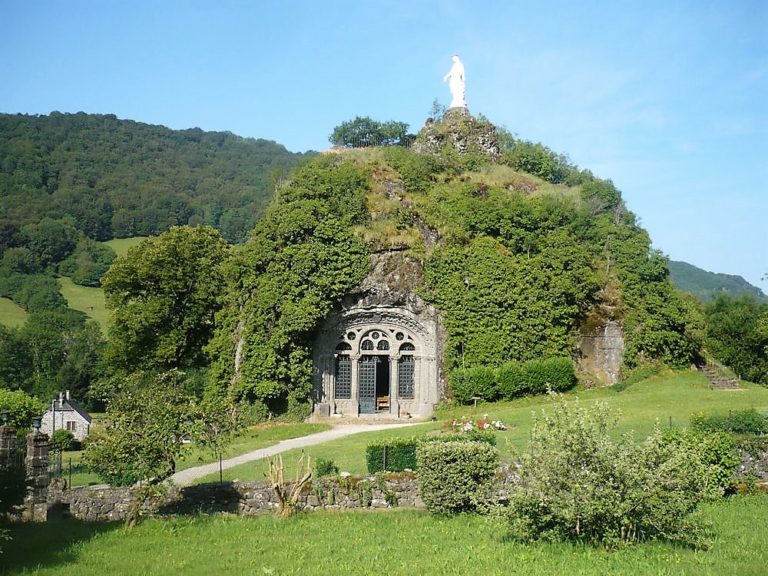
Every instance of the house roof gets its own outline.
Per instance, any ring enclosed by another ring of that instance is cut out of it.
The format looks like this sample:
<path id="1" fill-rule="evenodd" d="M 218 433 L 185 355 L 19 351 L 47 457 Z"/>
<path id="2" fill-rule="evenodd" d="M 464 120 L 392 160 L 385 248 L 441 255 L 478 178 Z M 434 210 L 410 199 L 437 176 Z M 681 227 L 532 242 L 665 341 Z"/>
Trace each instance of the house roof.
<path id="1" fill-rule="evenodd" d="M 59 412 L 74 411 L 90 424 L 92 419 L 86 410 L 74 400 L 63 398 L 63 399 L 54 399 L 55 412 Z M 53 412 L 50 406 L 46 412 Z"/>

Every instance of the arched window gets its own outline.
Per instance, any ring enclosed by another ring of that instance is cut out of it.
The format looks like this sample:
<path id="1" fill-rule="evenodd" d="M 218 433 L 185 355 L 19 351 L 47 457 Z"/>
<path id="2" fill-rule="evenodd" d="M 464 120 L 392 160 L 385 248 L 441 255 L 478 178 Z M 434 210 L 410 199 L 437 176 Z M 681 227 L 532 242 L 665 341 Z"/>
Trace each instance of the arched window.
<path id="1" fill-rule="evenodd" d="M 377 345 L 377 349 L 381 351 L 385 351 L 390 349 L 388 341 L 384 340 L 380 340 Z"/>
<path id="2" fill-rule="evenodd" d="M 374 345 L 372 341 L 367 339 L 362 342 L 361 348 L 362 350 L 369 351 L 374 350 Z"/>
<path id="3" fill-rule="evenodd" d="M 414 380 L 415 364 L 414 357 L 409 355 L 401 357 L 398 362 L 398 394 L 400 398 L 406 399 L 410 399 L 414 398 Z"/>
<path id="4" fill-rule="evenodd" d="M 415 347 L 412 343 L 408 342 L 406 342 L 400 346 L 400 352 L 410 352 L 415 351 Z"/>
<path id="5" fill-rule="evenodd" d="M 350 356 L 345 354 L 339 354 L 336 359 L 336 371 L 334 397 L 338 399 L 351 399 L 351 382 L 352 384 L 351 371 L 352 365 Z"/>
<path id="6" fill-rule="evenodd" d="M 350 344 L 345 342 L 342 342 L 337 345 L 336 350 L 337 352 L 350 351 L 351 351 L 352 348 Z"/>

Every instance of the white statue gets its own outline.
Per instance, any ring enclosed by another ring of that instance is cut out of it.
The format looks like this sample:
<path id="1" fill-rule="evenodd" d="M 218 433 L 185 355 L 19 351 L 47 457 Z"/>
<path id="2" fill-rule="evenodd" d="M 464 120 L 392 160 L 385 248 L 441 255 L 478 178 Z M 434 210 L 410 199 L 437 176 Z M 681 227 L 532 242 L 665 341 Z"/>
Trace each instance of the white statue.
<path id="1" fill-rule="evenodd" d="M 454 54 L 452 58 L 453 64 L 449 72 L 444 76 L 443 81 L 449 81 L 449 88 L 451 92 L 452 98 L 449 108 L 466 108 L 465 91 L 465 75 L 464 66 L 458 55 Z"/>

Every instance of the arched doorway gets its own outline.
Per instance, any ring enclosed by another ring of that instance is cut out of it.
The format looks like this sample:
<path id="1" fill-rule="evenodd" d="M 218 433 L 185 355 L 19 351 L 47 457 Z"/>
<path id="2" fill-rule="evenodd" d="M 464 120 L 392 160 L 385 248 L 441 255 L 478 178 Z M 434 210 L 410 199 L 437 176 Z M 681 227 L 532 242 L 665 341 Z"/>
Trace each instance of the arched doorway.
<path id="1" fill-rule="evenodd" d="M 319 335 L 314 354 L 316 402 L 318 412 L 330 414 L 406 416 L 431 414 L 438 400 L 438 394 L 435 340 L 432 333 L 403 313 L 374 315 L 367 314 L 351 314 Z"/>

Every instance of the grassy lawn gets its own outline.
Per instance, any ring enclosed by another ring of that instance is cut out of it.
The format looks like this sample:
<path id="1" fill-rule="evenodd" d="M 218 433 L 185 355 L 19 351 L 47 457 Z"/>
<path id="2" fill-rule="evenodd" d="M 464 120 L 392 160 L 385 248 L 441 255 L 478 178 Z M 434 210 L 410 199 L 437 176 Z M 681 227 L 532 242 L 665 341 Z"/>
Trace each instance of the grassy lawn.
<path id="1" fill-rule="evenodd" d="M 130 248 L 142 242 L 146 237 L 137 236 L 128 238 L 114 239 L 102 243 L 112 248 L 119 257 L 125 255 Z"/>
<path id="2" fill-rule="evenodd" d="M 58 281 L 60 285 L 60 290 L 67 302 L 70 308 L 81 311 L 99 323 L 104 333 L 106 333 L 109 315 L 105 305 L 105 300 L 103 290 L 97 287 L 88 287 L 77 285 L 68 277 L 59 277 Z"/>
<path id="3" fill-rule="evenodd" d="M 19 524 L 11 526 L 13 541 L 4 543 L 3 565 L 8 573 L 49 575 L 158 574 L 232 574 L 305 575 L 371 574 L 404 575 L 524 574 L 528 576 L 551 575 L 765 575 L 768 564 L 768 496 L 735 497 L 704 507 L 704 516 L 713 523 L 716 540 L 709 551 L 698 552 L 664 543 L 643 544 L 612 552 L 576 544 L 547 544 L 525 545 L 504 540 L 504 527 L 480 516 L 434 517 L 425 512 L 398 510 L 380 513 L 361 512 L 304 514 L 282 521 L 273 517 L 191 516 L 149 520 L 128 531 L 118 523 L 49 522 L 44 524 Z"/>
<path id="4" fill-rule="evenodd" d="M 24 324 L 28 315 L 26 311 L 11 300 L 4 297 L 0 297 L 0 323 L 8 327 L 19 327 Z"/>
<path id="5" fill-rule="evenodd" d="M 691 414 L 699 411 L 728 414 L 728 410 L 752 408 L 768 412 L 768 388 L 746 383 L 741 391 L 710 391 L 708 382 L 704 377 L 691 370 L 654 377 L 634 385 L 621 392 L 608 388 L 577 390 L 566 394 L 567 398 L 578 397 L 581 402 L 606 401 L 612 407 L 619 410 L 621 415 L 615 433 L 617 437 L 623 432 L 634 430 L 637 438 L 642 439 L 651 433 L 657 420 L 661 426 L 669 426 L 670 418 L 673 426 L 687 426 Z M 477 407 L 457 406 L 441 410 L 437 416 L 442 421 L 465 417 L 475 419 L 487 414 L 491 419 L 500 419 L 509 426 L 509 430 L 498 433 L 497 440 L 502 458 L 511 459 L 515 453 L 524 450 L 528 442 L 533 412 L 538 412 L 552 401 L 547 397 L 535 397 L 490 404 L 482 404 Z M 441 427 L 440 422 L 422 424 L 393 431 L 364 433 L 305 449 L 314 461 L 319 458 L 332 459 L 342 471 L 358 474 L 366 474 L 365 447 L 371 440 L 399 436 L 417 436 Z M 264 478 L 267 462 L 256 461 L 223 471 L 225 480 L 255 480 Z M 301 451 L 295 450 L 282 454 L 287 474 L 293 475 Z M 217 481 L 218 477 L 212 476 L 200 479 L 198 483 Z"/>

